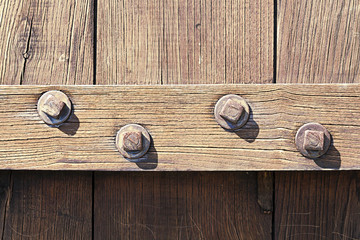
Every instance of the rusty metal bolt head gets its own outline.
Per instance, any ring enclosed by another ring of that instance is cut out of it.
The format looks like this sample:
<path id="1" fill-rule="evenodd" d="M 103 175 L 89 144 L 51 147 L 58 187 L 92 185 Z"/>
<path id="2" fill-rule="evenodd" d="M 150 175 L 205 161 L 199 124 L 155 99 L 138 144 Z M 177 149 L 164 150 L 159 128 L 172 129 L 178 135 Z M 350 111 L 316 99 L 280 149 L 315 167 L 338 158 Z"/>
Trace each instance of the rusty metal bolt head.
<path id="1" fill-rule="evenodd" d="M 125 151 L 141 151 L 143 147 L 142 144 L 142 133 L 140 132 L 128 132 L 124 134 L 123 141 L 123 147 Z"/>
<path id="2" fill-rule="evenodd" d="M 72 107 L 71 102 L 67 95 L 61 91 L 53 90 L 54 91 L 49 91 L 45 93 L 39 98 L 37 106 L 37 110 L 39 115 L 44 122 L 48 124 L 53 126 L 57 126 L 65 122 L 70 116 Z"/>
<path id="3" fill-rule="evenodd" d="M 222 97 L 218 101 L 215 106 L 214 113 L 215 119 L 221 127 L 226 129 L 235 131 L 240 128 L 246 124 L 249 118 L 250 112 L 250 108 L 245 99 L 237 95 L 231 94 Z"/>
<path id="4" fill-rule="evenodd" d="M 244 109 L 244 107 L 238 102 L 232 99 L 228 99 L 219 113 L 221 117 L 229 121 L 234 124 L 236 124 L 240 118 L 243 113 Z"/>
<path id="5" fill-rule="evenodd" d="M 51 94 L 48 94 L 42 106 L 42 111 L 46 113 L 48 115 L 54 118 L 59 119 L 60 114 L 65 105 L 65 103 Z"/>
<path id="6" fill-rule="evenodd" d="M 318 158 L 326 153 L 330 146 L 331 140 L 331 136 L 325 127 L 320 124 L 316 123 L 309 123 L 302 126 L 298 131 L 296 135 L 295 140 L 296 146 L 300 153 L 306 157 L 311 158 Z"/>
<path id="7" fill-rule="evenodd" d="M 324 132 L 320 131 L 308 130 L 305 131 L 304 140 L 304 149 L 312 151 L 320 151 L 324 150 Z"/>
<path id="8" fill-rule="evenodd" d="M 121 128 L 118 132 L 116 138 L 116 145 L 119 151 L 125 158 L 132 159 L 137 159 L 143 157 L 148 151 L 150 146 L 151 140 L 150 134 L 148 132 L 145 128 L 139 125 L 135 124 L 130 124 Z"/>

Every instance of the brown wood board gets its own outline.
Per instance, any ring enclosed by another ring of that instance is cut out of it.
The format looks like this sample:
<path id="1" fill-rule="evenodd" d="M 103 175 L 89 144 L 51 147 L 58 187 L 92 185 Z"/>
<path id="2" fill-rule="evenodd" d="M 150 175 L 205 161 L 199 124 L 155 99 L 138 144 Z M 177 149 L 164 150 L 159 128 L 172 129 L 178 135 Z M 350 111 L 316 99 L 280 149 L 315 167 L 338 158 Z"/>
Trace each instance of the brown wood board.
<path id="1" fill-rule="evenodd" d="M 140 170 L 147 169 L 163 171 L 234 170 L 324 170 L 333 169 L 352 170 L 360 168 L 357 134 L 359 131 L 357 102 L 360 98 L 360 85 L 278 85 L 196 85 L 128 86 L 2 86 L 0 92 L 1 146 L 1 168 L 6 169 L 92 170 Z M 247 100 L 252 110 L 252 115 L 246 126 L 236 133 L 225 131 L 214 121 L 213 112 L 214 105 L 221 96 L 229 93 L 239 94 Z M 51 89 L 60 89 L 69 95 L 74 105 L 74 112 L 69 121 L 59 128 L 51 128 L 40 120 L 36 111 L 36 103 L 41 93 Z M 138 123 L 147 128 L 151 135 L 153 142 L 148 155 L 137 164 L 124 159 L 118 152 L 115 146 L 115 137 L 118 130 L 123 126 L 130 123 Z M 294 137 L 298 128 L 307 122 L 320 122 L 331 132 L 333 139 L 332 147 L 324 157 L 314 160 L 303 157 L 295 148 Z"/>
<path id="2" fill-rule="evenodd" d="M 274 1 L 252 0 L 212 1 L 163 1 L 151 0 L 146 2 L 137 0 L 125 1 L 99 0 L 97 9 L 96 84 L 173 84 L 250 83 L 269 83 L 273 82 Z M 166 173 L 150 172 L 134 173 L 95 172 L 94 189 L 94 239 L 112 238 L 131 239 L 207 239 L 215 238 L 224 239 L 271 239 L 272 215 L 263 213 L 257 202 L 257 174 L 248 174 L 244 172 L 229 173 L 223 172 L 210 173 L 192 172 L 188 174 L 180 172 Z M 121 200 L 121 211 L 113 208 Z M 133 192 L 140 186 L 144 186 L 142 192 Z M 233 204 L 222 204 L 231 199 L 235 199 Z M 239 180 L 241 184 L 235 184 Z"/>
<path id="3" fill-rule="evenodd" d="M 360 29 L 360 23 L 359 19 L 360 13 L 359 2 L 355 0 L 318 1 L 314 0 L 307 1 L 287 0 L 281 0 L 277 2 L 277 16 L 278 24 L 277 45 L 276 83 L 344 83 L 359 82 L 360 76 L 360 69 L 359 65 L 360 59 L 360 39 L 359 35 Z"/>
<path id="4" fill-rule="evenodd" d="M 360 29 L 359 19 L 360 13 L 359 2 L 355 0 L 318 1 L 314 0 L 308 1 L 282 0 L 277 2 L 277 46 L 276 83 L 359 83 L 360 43 L 359 33 Z M 275 172 L 274 239 L 360 239 L 360 174 L 354 171 L 346 172 L 337 172 Z M 356 116 L 349 116 L 350 121 L 356 120 Z M 358 148 L 351 150 L 359 152 Z"/>
<path id="5" fill-rule="evenodd" d="M 209 83 L 273 83 L 274 23 L 274 2 L 269 0 L 251 0 L 207 1 L 194 0 L 166 1 L 150 0 L 145 3 L 141 0 L 122 1 L 106 0 L 99 0 L 97 18 L 97 52 L 96 83 L 101 84 L 201 84 Z"/>
<path id="6" fill-rule="evenodd" d="M 0 84 L 11 84 L 15 85 L 28 84 L 93 84 L 93 75 L 94 9 L 92 0 L 79 1 L 75 0 L 54 1 L 50 0 L 15 0 L 11 1 L 0 1 Z M 81 172 L 19 171 L 1 171 L 0 185 L 1 219 L 1 239 L 91 239 L 92 235 L 92 172 Z M 32 162 L 32 156 L 27 156 L 28 160 Z"/>
<path id="7" fill-rule="evenodd" d="M 95 222 L 95 239 L 103 239 L 104 235 L 111 239 L 121 236 L 127 239 L 212 239 L 215 235 L 222 239 L 269 239 L 271 228 L 271 215 L 263 212 L 257 203 L 256 178 L 256 173 L 222 172 L 124 172 L 120 173 L 112 172 L 97 172 L 95 186 L 95 206 L 94 210 Z M 251 231 L 253 225 L 257 225 L 256 230 Z"/>

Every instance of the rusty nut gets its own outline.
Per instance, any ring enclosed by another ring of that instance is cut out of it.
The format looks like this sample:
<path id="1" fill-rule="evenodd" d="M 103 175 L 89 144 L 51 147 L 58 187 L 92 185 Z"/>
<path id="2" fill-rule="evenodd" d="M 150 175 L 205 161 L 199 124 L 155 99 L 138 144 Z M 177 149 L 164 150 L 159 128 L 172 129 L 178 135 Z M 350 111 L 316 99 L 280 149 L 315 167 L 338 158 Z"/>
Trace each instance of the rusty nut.
<path id="1" fill-rule="evenodd" d="M 52 90 L 45 93 L 39 98 L 37 106 L 37 110 L 40 117 L 43 121 L 49 125 L 54 126 L 58 126 L 65 122 L 69 118 L 71 114 L 72 109 L 72 105 L 70 100 L 68 96 L 64 93 L 56 90 Z"/>
<path id="2" fill-rule="evenodd" d="M 215 119 L 219 125 L 225 129 L 234 131 L 244 126 L 247 122 L 249 118 L 250 112 L 250 108 L 245 99 L 237 95 L 229 94 L 219 99 L 215 106 L 214 115 Z"/>
<path id="3" fill-rule="evenodd" d="M 131 151 L 140 151 L 143 149 L 142 142 L 142 133 L 140 132 L 128 132 L 124 134 L 123 139 L 123 146 L 124 150 L 128 152 Z"/>
<path id="4" fill-rule="evenodd" d="M 304 156 L 310 158 L 317 158 L 325 154 L 328 150 L 330 146 L 331 142 L 331 135 L 325 127 L 320 124 L 316 123 L 309 123 L 302 126 L 297 132 L 295 139 L 296 146 L 300 153 Z"/>
<path id="5" fill-rule="evenodd" d="M 118 132 L 116 138 L 116 145 L 118 150 L 125 158 L 130 159 L 137 159 L 143 157 L 148 151 L 150 146 L 151 140 L 150 134 L 148 132 L 145 128 L 139 125 L 135 124 L 130 124 L 121 128 Z"/>

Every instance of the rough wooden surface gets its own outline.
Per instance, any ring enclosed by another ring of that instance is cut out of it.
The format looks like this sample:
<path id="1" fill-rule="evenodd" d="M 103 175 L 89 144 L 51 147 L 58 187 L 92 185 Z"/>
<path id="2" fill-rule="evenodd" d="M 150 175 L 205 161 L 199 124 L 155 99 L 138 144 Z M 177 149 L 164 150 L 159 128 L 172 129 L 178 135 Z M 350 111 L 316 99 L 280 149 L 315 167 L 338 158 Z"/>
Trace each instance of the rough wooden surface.
<path id="1" fill-rule="evenodd" d="M 67 0 L 63 1 L 37 0 L 28 1 L 20 0 L 0 1 L 0 84 L 93 84 L 93 1 L 87 1 Z M 1 239 L 92 239 L 92 174 L 75 172 L 45 172 L 33 171 L 29 172 L 9 171 L 2 171 L 0 180 L 1 234 Z M 32 161 L 32 156 L 28 156 L 28 160 Z"/>
<path id="2" fill-rule="evenodd" d="M 275 230 L 275 239 L 359 239 L 360 235 L 360 230 L 359 226 L 360 218 L 360 203 L 359 199 L 360 173 L 353 171 L 347 172 L 310 172 L 275 173 L 275 220 L 274 224 Z"/>
<path id="3" fill-rule="evenodd" d="M 271 84 L 269 85 L 206 85 L 130 86 L 61 86 L 57 87 L 37 86 L 1 87 L 0 94 L 2 100 L 0 104 L 0 125 L 2 133 L 0 137 L 0 168 L 5 169 L 97 170 L 139 170 L 148 169 L 165 171 L 170 170 L 188 171 L 209 170 L 322 170 L 337 169 L 348 170 L 360 168 L 359 152 L 360 144 L 357 140 L 359 131 L 359 117 L 360 85 L 289 85 Z M 123 158 L 117 150 L 114 142 L 117 131 L 123 126 L 130 123 L 142 124 L 151 134 L 153 141 L 150 152 L 141 164 L 132 163 Z M 213 109 L 216 102 L 221 96 L 230 93 L 239 94 L 247 100 L 252 110 L 252 115 L 246 126 L 237 133 L 227 132 L 217 124 L 213 116 Z M 67 93 L 73 102 L 74 112 L 68 122 L 58 129 L 49 127 L 39 119 L 36 109 L 36 103 L 41 93 L 50 89 L 58 89 Z M 332 133 L 333 145 L 325 156 L 316 160 L 305 158 L 297 151 L 294 142 L 294 137 L 298 128 L 307 122 L 317 122 L 322 124 Z"/>
<path id="4" fill-rule="evenodd" d="M 221 172 L 215 173 L 206 172 L 176 173 L 157 172 L 135 173 L 96 173 L 95 196 L 94 208 L 95 224 L 95 239 L 115 239 L 121 236 L 125 239 L 213 239 L 215 235 L 217 239 L 270 239 L 271 223 L 271 215 L 263 213 L 257 203 L 256 184 L 256 173 Z M 257 226 L 255 231 L 253 225 Z"/>
<path id="5" fill-rule="evenodd" d="M 76 0 L 55 1 L 49 0 L 37 0 L 31 1 L 16 0 L 12 1 L 0 1 L 0 34 L 1 38 L 0 45 L 0 84 L 19 84 L 19 81 L 24 84 L 88 84 L 93 82 L 93 43 L 94 39 L 93 30 L 93 0 L 86 0 L 82 1 Z"/>
<path id="6" fill-rule="evenodd" d="M 276 74 L 277 76 L 276 83 L 339 83 L 358 82 L 360 78 L 360 69 L 359 65 L 360 59 L 360 23 L 359 19 L 360 13 L 359 0 L 351 0 L 318 1 L 314 0 L 306 1 L 290 0 L 279 0 L 277 10 L 278 14 L 277 18 L 278 22 L 277 51 L 277 67 Z"/>
<path id="7" fill-rule="evenodd" d="M 359 65 L 360 61 L 360 55 L 359 51 L 360 43 L 359 33 L 360 29 L 360 9 L 358 1 L 351 0 L 347 1 L 342 0 L 330 1 L 306 1 L 280 0 L 278 4 L 278 20 L 277 83 L 358 83 L 360 79 Z M 316 172 L 312 173 L 298 172 L 275 173 L 275 204 L 274 239 L 360 239 L 360 176 L 358 172 Z M 355 117 L 349 116 L 352 121 Z M 351 150 L 359 152 L 356 148 Z"/>
<path id="8" fill-rule="evenodd" d="M 34 172 L 12 171 L 11 190 L 7 203 L 5 223 L 3 239 L 91 239 L 92 233 L 92 174 L 87 172 Z"/>
<path id="9" fill-rule="evenodd" d="M 156 84 L 169 83 L 173 84 L 200 83 L 271 83 L 273 79 L 273 30 L 274 10 L 273 1 L 249 0 L 215 1 L 184 0 L 178 1 L 166 1 L 150 0 L 145 3 L 140 0 L 124 1 L 98 0 L 97 41 L 97 84 Z"/>
<path id="10" fill-rule="evenodd" d="M 98 4 L 97 25 L 97 84 L 133 84 L 246 83 L 270 83 L 273 79 L 273 64 L 274 8 L 273 1 L 247 0 L 221 1 L 154 1 L 127 1 L 99 0 Z M 256 174 L 236 173 L 132 173 L 96 173 L 94 183 L 94 238 L 101 239 L 114 237 L 125 239 L 207 239 L 215 238 L 232 239 L 244 238 L 271 239 L 272 215 L 261 212 L 257 203 Z M 117 204 L 121 200 L 122 211 L 116 211 L 109 203 Z M 138 186 L 143 186 L 144 192 L 133 192 Z M 226 202 L 246 196 L 232 205 Z M 150 204 L 144 203 L 141 199 L 149 200 Z M 227 187 L 234 186 L 234 191 Z"/>
<path id="11" fill-rule="evenodd" d="M 258 202 L 264 213 L 269 213 L 269 214 L 273 212 L 274 202 L 274 173 L 272 172 L 268 172 L 264 171 L 262 172 L 258 172 L 257 175 L 257 196 Z"/>

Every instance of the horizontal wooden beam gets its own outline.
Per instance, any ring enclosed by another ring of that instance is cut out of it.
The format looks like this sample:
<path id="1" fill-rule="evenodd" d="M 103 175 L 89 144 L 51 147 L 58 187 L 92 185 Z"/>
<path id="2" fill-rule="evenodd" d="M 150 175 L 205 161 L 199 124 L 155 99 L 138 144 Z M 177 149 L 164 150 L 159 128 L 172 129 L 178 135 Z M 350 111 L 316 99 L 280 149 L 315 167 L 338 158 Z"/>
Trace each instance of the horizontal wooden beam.
<path id="1" fill-rule="evenodd" d="M 275 170 L 325 170 L 334 169 L 349 170 L 360 169 L 360 85 L 352 84 L 299 85 L 188 85 L 136 86 L 0 86 L 0 169 L 79 170 L 135 171 L 140 170 L 172 171 Z M 238 94 L 248 101 L 251 109 L 249 122 L 236 133 L 227 131 L 220 127 L 214 119 L 213 110 L 217 100 L 225 94 Z M 305 158 L 297 151 L 294 140 L 297 129 L 307 122 L 317 122 L 325 126 L 332 135 L 333 141 L 327 154 L 316 160 Z M 123 126 L 132 123 L 140 124 L 148 130 L 152 138 L 152 143 L 148 154 L 138 163 L 130 162 L 119 153 L 115 144 L 115 138 L 118 130 Z M 74 111 L 69 120 L 59 128 L 50 127 L 41 120 L 37 112 L 37 102 L 42 93 L 54 89 L 64 91 L 71 99 Z"/>

